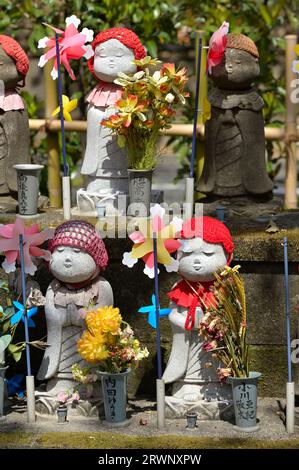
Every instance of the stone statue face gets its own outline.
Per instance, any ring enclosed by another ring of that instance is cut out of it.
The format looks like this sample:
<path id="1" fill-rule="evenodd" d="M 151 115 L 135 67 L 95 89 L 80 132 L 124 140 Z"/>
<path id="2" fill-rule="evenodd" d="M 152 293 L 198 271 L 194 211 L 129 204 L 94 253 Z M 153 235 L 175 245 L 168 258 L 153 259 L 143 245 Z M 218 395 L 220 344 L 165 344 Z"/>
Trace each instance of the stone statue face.
<path id="1" fill-rule="evenodd" d="M 178 252 L 179 266 L 179 272 L 186 280 L 197 282 L 205 282 L 212 281 L 214 278 L 213 273 L 220 268 L 225 267 L 227 260 L 226 254 L 222 244 L 214 244 L 206 242 L 200 238 L 196 238 L 188 240 L 181 240 L 183 243 Z"/>
<path id="2" fill-rule="evenodd" d="M 222 62 L 216 66 L 212 68 L 212 79 L 216 86 L 221 89 L 246 89 L 250 88 L 251 84 L 259 75 L 260 71 L 258 59 L 246 51 L 228 48 L 225 52 Z"/>
<path id="3" fill-rule="evenodd" d="M 63 282 L 68 283 L 76 283 L 85 281 L 91 278 L 95 273 L 97 269 L 96 263 L 90 255 L 78 248 L 66 246 L 58 246 L 52 254 L 50 262 L 50 269 L 54 277 Z"/>
<path id="4" fill-rule="evenodd" d="M 17 70 L 16 65 L 13 59 L 7 55 L 3 49 L 0 44 L 0 80 L 4 81 L 5 89 L 14 89 L 21 78 Z"/>
<path id="5" fill-rule="evenodd" d="M 111 39 L 100 44 L 95 48 L 94 63 L 94 72 L 99 79 L 108 82 L 113 82 L 118 77 L 118 73 L 121 72 L 128 74 L 135 73 L 137 69 L 136 65 L 131 62 L 135 59 L 133 50 L 124 45 L 116 39 Z"/>

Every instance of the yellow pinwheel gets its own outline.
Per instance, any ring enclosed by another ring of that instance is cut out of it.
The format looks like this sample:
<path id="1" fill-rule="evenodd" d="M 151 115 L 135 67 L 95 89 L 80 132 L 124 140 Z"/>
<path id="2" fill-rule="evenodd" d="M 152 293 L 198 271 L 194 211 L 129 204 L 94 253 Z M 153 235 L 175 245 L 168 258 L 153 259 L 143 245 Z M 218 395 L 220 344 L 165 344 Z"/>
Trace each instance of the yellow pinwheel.
<path id="1" fill-rule="evenodd" d="M 63 115 L 64 119 L 67 121 L 72 121 L 72 118 L 70 113 L 77 108 L 78 103 L 78 99 L 76 99 L 70 100 L 67 95 L 62 95 Z M 60 106 L 59 106 L 53 111 L 52 116 L 54 117 L 60 113 Z"/>

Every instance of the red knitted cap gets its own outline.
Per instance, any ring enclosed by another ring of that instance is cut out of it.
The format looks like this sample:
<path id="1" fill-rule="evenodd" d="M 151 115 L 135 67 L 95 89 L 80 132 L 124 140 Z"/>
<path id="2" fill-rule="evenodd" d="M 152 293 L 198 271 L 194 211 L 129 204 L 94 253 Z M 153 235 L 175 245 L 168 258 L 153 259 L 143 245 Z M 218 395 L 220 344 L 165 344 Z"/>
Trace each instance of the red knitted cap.
<path id="1" fill-rule="evenodd" d="M 88 253 L 94 260 L 97 266 L 100 270 L 104 270 L 108 263 L 108 255 L 103 241 L 95 229 L 93 225 L 87 222 L 78 220 L 71 220 L 66 222 L 65 222 L 56 228 L 53 238 L 49 241 L 49 245 L 48 247 L 51 253 L 53 252 L 56 247 L 63 246 L 67 246 L 79 248 Z"/>
<path id="2" fill-rule="evenodd" d="M 227 263 L 229 264 L 232 258 L 234 247 L 233 241 L 229 230 L 226 225 L 218 220 L 211 217 L 205 216 L 201 216 L 203 217 L 193 218 L 185 222 L 184 222 L 181 233 L 181 238 L 185 238 L 183 239 L 198 237 L 203 238 L 204 241 L 210 243 L 221 243 L 229 257 Z"/>
<path id="3" fill-rule="evenodd" d="M 5 53 L 9 56 L 15 61 L 17 70 L 22 76 L 24 80 L 26 76 L 29 69 L 29 60 L 27 55 L 18 42 L 12 38 L 8 36 L 4 35 L 0 35 L 0 43 Z"/>
<path id="4" fill-rule="evenodd" d="M 93 51 L 100 44 L 110 39 L 116 39 L 120 41 L 124 45 L 129 48 L 133 50 L 134 54 L 136 60 L 140 60 L 146 56 L 146 51 L 144 47 L 140 41 L 137 35 L 131 30 L 127 28 L 120 28 L 116 27 L 105 30 L 101 32 L 97 35 L 92 43 Z M 88 66 L 91 72 L 94 74 L 94 56 L 88 60 Z"/>

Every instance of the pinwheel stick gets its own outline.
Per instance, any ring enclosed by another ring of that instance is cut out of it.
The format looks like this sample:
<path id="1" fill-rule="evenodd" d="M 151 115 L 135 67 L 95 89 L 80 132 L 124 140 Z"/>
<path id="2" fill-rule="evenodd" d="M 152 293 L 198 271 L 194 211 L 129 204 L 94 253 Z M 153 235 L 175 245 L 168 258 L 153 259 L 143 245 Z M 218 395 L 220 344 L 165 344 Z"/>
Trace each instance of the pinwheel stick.
<path id="1" fill-rule="evenodd" d="M 193 214 L 194 198 L 194 169 L 196 153 L 197 126 L 199 107 L 200 80 L 201 72 L 202 41 L 202 39 L 200 36 L 198 41 L 197 56 L 196 79 L 195 100 L 193 122 L 192 147 L 189 177 L 186 178 L 185 199 L 186 202 L 185 215 L 184 219 L 187 220 L 191 218 Z"/>
<path id="2" fill-rule="evenodd" d="M 156 382 L 157 400 L 157 424 L 160 429 L 165 427 L 165 386 L 164 382 L 162 378 L 162 368 L 161 345 L 160 320 L 159 290 L 158 275 L 158 267 L 157 244 L 157 234 L 153 231 L 153 243 L 154 265 L 155 298 L 156 320 L 156 339 L 157 361 L 157 378 Z"/>
<path id="3" fill-rule="evenodd" d="M 23 305 L 25 310 L 24 311 L 25 338 L 26 344 L 26 358 L 27 368 L 26 385 L 27 407 L 27 419 L 29 423 L 35 422 L 35 397 L 34 382 L 34 378 L 31 373 L 31 366 L 29 336 L 29 330 L 27 313 L 26 304 L 26 285 L 25 270 L 24 251 L 23 244 L 24 242 L 22 233 L 19 236 L 20 257 L 21 271 L 22 297 Z"/>
<path id="4" fill-rule="evenodd" d="M 58 98 L 60 110 L 61 133 L 62 141 L 63 168 L 63 183 L 62 187 L 63 191 L 63 203 L 64 219 L 69 220 L 71 216 L 70 209 L 70 179 L 68 173 L 68 168 L 66 156 L 66 149 L 65 132 L 63 110 L 62 87 L 61 70 L 61 66 L 59 46 L 59 37 L 58 33 L 55 33 L 56 55 L 57 64 L 57 68 L 58 78 L 57 76 L 58 84 Z"/>
<path id="5" fill-rule="evenodd" d="M 285 294 L 286 316 L 286 325 L 287 347 L 288 378 L 288 381 L 286 385 L 286 426 L 288 434 L 293 434 L 294 432 L 295 396 L 295 390 L 294 383 L 292 380 L 292 374 L 291 351 L 291 330 L 290 317 L 289 294 L 288 269 L 288 241 L 287 237 L 284 237 L 284 264 L 285 286 Z"/>

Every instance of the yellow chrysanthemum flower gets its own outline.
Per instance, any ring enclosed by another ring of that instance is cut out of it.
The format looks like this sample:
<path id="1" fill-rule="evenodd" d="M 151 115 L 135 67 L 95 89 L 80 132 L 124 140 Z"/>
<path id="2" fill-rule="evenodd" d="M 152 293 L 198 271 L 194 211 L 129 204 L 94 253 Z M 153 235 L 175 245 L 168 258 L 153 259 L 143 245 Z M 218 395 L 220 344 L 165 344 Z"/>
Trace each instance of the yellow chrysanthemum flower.
<path id="1" fill-rule="evenodd" d="M 97 363 L 106 359 L 109 357 L 109 352 L 106 348 L 104 335 L 93 336 L 89 331 L 85 331 L 82 336 L 78 341 L 77 345 L 78 351 L 82 358 L 91 363 Z"/>
<path id="2" fill-rule="evenodd" d="M 101 307 L 94 311 L 88 313 L 85 320 L 88 328 L 94 336 L 100 335 L 108 333 L 115 335 L 119 334 L 119 330 L 121 325 L 122 318 L 120 312 L 118 308 L 114 308 L 111 306 L 104 306 L 106 307 Z"/>

